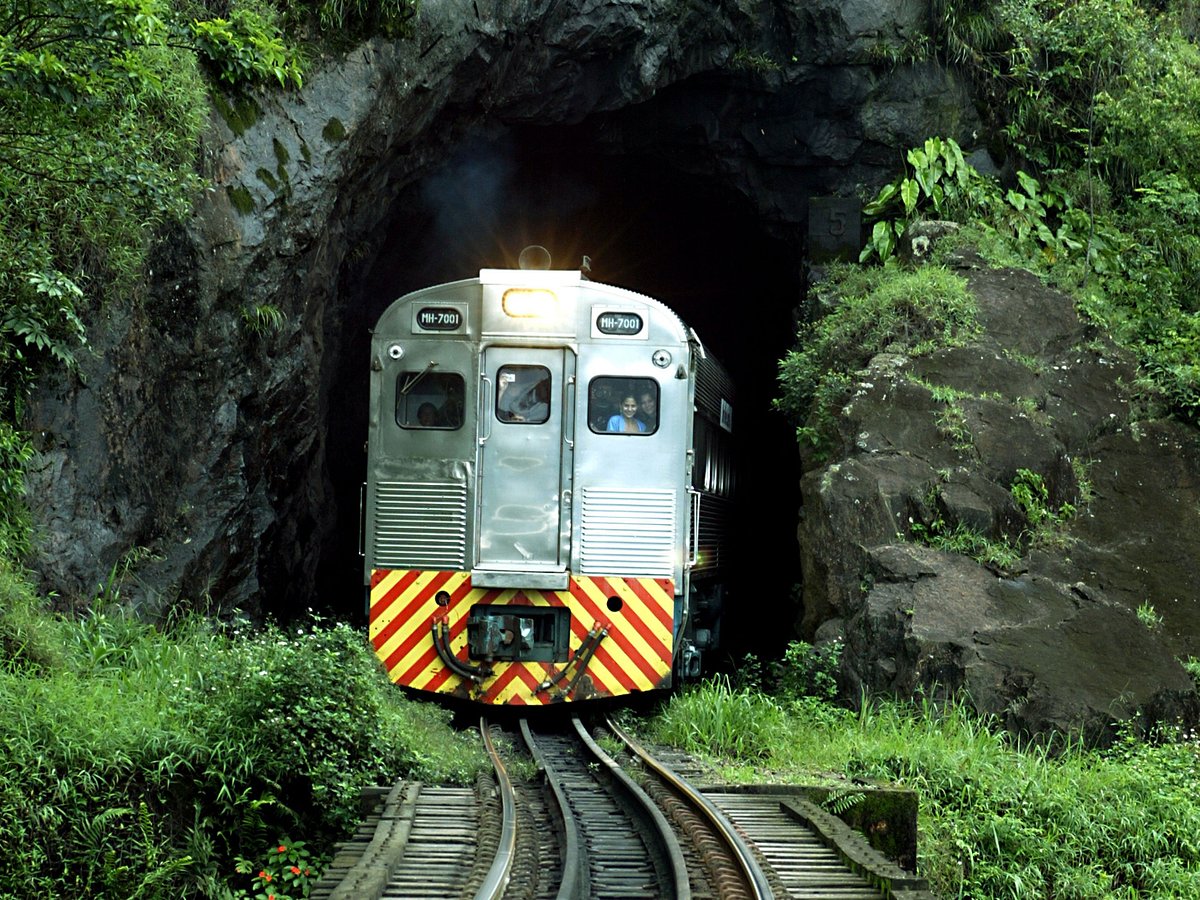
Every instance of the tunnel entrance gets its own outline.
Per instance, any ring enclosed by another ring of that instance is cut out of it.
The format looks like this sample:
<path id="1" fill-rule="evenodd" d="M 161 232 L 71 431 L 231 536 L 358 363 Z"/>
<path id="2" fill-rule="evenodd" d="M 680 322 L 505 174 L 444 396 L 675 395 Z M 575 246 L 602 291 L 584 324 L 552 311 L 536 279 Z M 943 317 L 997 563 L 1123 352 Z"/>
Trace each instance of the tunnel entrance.
<path id="1" fill-rule="evenodd" d="M 724 638 L 725 655 L 735 658 L 748 651 L 774 655 L 788 639 L 797 614 L 791 589 L 799 580 L 799 556 L 795 541 L 799 472 L 793 428 L 771 408 L 778 360 L 794 341 L 793 313 L 803 290 L 796 243 L 769 236 L 747 200 L 710 180 L 681 174 L 659 160 L 597 154 L 578 128 L 527 128 L 460 150 L 443 168 L 398 194 L 385 229 L 344 266 L 338 307 L 325 332 L 338 367 L 327 379 L 327 459 L 338 511 L 338 526 L 325 548 L 318 574 L 318 603 L 332 616 L 365 621 L 358 546 L 359 488 L 365 473 L 369 332 L 384 309 L 403 293 L 438 283 L 473 277 L 484 267 L 515 267 L 520 249 L 535 242 L 551 250 L 556 268 L 577 268 L 586 254 L 593 279 L 656 297 L 671 307 L 731 371 L 739 391 L 734 423 L 738 457 L 737 572 Z"/>

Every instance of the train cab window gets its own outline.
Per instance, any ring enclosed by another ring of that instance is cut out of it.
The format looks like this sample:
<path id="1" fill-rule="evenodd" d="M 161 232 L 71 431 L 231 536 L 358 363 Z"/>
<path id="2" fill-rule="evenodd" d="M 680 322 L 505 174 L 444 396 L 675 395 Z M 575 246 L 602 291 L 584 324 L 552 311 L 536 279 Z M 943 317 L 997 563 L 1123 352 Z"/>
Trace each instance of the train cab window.
<path id="1" fill-rule="evenodd" d="M 409 371 L 400 373 L 397 379 L 396 404 L 396 421 L 401 427 L 415 429 L 431 429 L 454 430 L 462 427 L 464 415 L 465 382 L 463 376 L 457 373 L 426 371 Z"/>
<path id="2" fill-rule="evenodd" d="M 588 391 L 588 420 L 590 429 L 596 433 L 611 433 L 649 435 L 657 432 L 659 421 L 659 384 L 652 378 L 630 378 L 601 376 L 591 380 Z"/>
<path id="3" fill-rule="evenodd" d="M 540 366 L 518 365 L 504 365 L 497 371 L 496 416 L 499 421 L 506 423 L 535 425 L 545 423 L 550 417 L 551 377 L 550 369 Z"/>

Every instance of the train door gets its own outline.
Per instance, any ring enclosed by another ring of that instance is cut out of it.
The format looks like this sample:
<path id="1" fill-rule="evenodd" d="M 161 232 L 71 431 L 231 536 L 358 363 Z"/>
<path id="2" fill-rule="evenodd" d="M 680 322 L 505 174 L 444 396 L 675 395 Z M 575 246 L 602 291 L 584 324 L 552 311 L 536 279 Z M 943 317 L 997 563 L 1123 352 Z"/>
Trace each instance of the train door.
<path id="1" fill-rule="evenodd" d="M 479 482 L 476 551 L 472 582 L 478 586 L 565 588 L 567 578 L 570 480 L 573 415 L 574 355 L 565 349 L 493 347 L 484 351 L 481 370 Z"/>

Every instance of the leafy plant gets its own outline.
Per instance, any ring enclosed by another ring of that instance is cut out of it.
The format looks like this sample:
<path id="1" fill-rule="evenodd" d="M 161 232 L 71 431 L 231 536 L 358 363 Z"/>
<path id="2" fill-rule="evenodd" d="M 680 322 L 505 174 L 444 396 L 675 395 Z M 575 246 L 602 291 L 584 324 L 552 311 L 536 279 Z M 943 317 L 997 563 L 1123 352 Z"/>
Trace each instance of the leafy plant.
<path id="1" fill-rule="evenodd" d="M 345 626 L 307 626 L 256 631 L 185 618 L 168 635 L 114 607 L 97 610 L 83 620 L 55 619 L 29 608 L 0 614 L 0 644 L 22 648 L 17 661 L 0 668 L 0 843 L 10 850 L 0 857 L 0 896 L 222 896 L 239 885 L 226 882 L 237 857 L 253 858 L 273 835 L 303 831 L 311 844 L 277 843 L 273 869 L 259 862 L 249 874 L 268 871 L 273 882 L 301 892 L 303 870 L 357 819 L 359 787 L 408 773 L 433 780 L 465 781 L 484 764 L 477 751 L 448 730 L 445 714 L 403 700 L 388 681 L 359 633 Z"/>
<path id="2" fill-rule="evenodd" d="M 239 7 L 231 12 L 229 19 L 219 18 L 191 22 L 189 27 L 201 56 L 223 82 L 235 88 L 266 79 L 273 79 L 281 87 L 301 87 L 303 80 L 300 60 L 285 41 L 276 22 L 251 8 Z"/>
<path id="3" fill-rule="evenodd" d="M 839 640 L 815 646 L 803 641 L 791 641 L 788 645 L 781 660 L 773 664 L 773 681 L 776 686 L 776 693 L 786 698 L 803 697 L 814 697 L 826 700 L 835 700 L 839 693 L 838 673 L 843 646 Z"/>
<path id="4" fill-rule="evenodd" d="M 1029 525 L 1031 540 L 1035 543 L 1045 543 L 1062 532 L 1076 511 L 1074 505 L 1066 501 L 1053 508 L 1049 499 L 1049 490 L 1041 475 L 1028 469 L 1017 469 L 1017 475 L 1010 487 L 1011 496 L 1024 514 Z"/>
<path id="5" fill-rule="evenodd" d="M 235 870 L 240 874 L 251 878 L 251 887 L 239 889 L 228 896 L 233 900 L 268 897 L 278 900 L 296 900 L 309 896 L 311 888 L 319 878 L 325 862 L 322 858 L 314 859 L 304 841 L 293 841 L 285 837 L 280 840 L 255 861 L 238 857 Z"/>
<path id="6" fill-rule="evenodd" d="M 1152 631 L 1156 631 L 1162 627 L 1163 621 L 1162 616 L 1158 614 L 1154 606 L 1149 601 L 1145 601 L 1138 606 L 1136 611 L 1136 615 L 1143 626 Z"/>

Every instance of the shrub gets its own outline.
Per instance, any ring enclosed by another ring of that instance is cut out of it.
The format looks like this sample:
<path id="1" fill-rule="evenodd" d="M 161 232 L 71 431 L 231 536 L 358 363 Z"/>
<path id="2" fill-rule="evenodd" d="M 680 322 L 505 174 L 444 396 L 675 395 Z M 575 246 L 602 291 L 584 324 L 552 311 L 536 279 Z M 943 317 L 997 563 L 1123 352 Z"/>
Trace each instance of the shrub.
<path id="1" fill-rule="evenodd" d="M 12 850 L 0 856 L 0 896 L 215 896 L 234 884 L 236 858 L 254 857 L 284 834 L 303 835 L 317 855 L 357 819 L 360 787 L 405 776 L 467 781 L 483 760 L 449 731 L 444 717 L 404 700 L 387 680 L 361 635 L 346 626 L 219 630 L 190 619 L 168 635 L 116 609 L 104 609 L 78 622 L 47 620 L 36 626 L 58 644 L 62 668 L 8 666 L 0 674 L 0 843 Z"/>
<path id="2" fill-rule="evenodd" d="M 803 641 L 793 641 L 788 644 L 782 659 L 773 664 L 774 678 L 777 693 L 787 698 L 812 697 L 831 701 L 836 699 L 839 692 L 838 675 L 842 649 L 841 641 L 835 641 L 815 646 Z"/>

